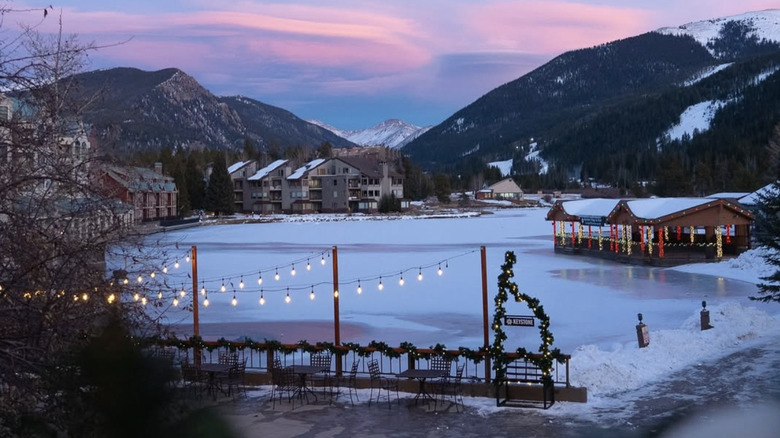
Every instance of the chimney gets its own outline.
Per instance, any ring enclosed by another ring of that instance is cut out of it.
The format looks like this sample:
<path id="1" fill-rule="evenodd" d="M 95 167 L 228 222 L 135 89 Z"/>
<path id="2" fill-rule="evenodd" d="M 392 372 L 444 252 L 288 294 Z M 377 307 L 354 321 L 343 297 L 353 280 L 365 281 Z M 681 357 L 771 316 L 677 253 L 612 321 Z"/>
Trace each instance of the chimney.
<path id="1" fill-rule="evenodd" d="M 154 171 L 158 174 L 162 175 L 163 173 L 163 166 L 162 162 L 155 162 L 154 165 Z"/>

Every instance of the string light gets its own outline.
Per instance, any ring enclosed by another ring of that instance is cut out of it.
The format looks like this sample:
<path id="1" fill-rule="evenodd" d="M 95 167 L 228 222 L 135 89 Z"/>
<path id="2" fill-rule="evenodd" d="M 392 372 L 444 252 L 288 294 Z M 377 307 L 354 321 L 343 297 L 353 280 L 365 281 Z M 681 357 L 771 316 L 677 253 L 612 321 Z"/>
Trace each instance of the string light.
<path id="1" fill-rule="evenodd" d="M 226 287 L 224 281 L 224 279 L 222 279 L 222 283 L 220 289 L 220 291 L 224 293 L 226 291 Z"/>
<path id="2" fill-rule="evenodd" d="M 209 301 L 207 295 L 204 296 L 204 301 L 203 303 L 204 307 L 208 307 L 209 305 Z"/>
<path id="3" fill-rule="evenodd" d="M 287 288 L 287 293 L 285 298 L 285 302 L 290 304 L 291 298 L 289 294 L 289 288 Z"/>
<path id="4" fill-rule="evenodd" d="M 417 277 L 418 281 L 422 281 L 423 279 L 423 275 L 421 271 L 421 267 L 420 267 L 418 272 L 418 276 Z"/>
<path id="5" fill-rule="evenodd" d="M 400 275 L 399 282 L 398 281 L 399 285 L 399 286 L 403 286 L 405 282 L 403 276 L 403 274 L 402 273 L 398 274 Z"/>
<path id="6" fill-rule="evenodd" d="M 128 278 L 124 278 L 123 280 L 123 284 L 126 285 L 129 283 L 129 279 Z"/>
<path id="7" fill-rule="evenodd" d="M 242 276 L 239 283 L 239 289 L 243 289 L 245 285 L 243 280 L 243 276 Z"/>
<path id="8" fill-rule="evenodd" d="M 179 293 L 182 298 L 186 296 L 186 292 L 182 283 L 182 289 L 181 287 L 180 293 Z"/>
<path id="9" fill-rule="evenodd" d="M 152 278 L 155 278 L 155 271 L 152 271 L 150 274 L 151 279 Z"/>
<path id="10" fill-rule="evenodd" d="M 145 307 L 148 302 L 148 301 L 146 297 L 147 296 L 142 296 L 141 300 L 141 304 Z"/>
<path id="11" fill-rule="evenodd" d="M 137 278 L 137 282 L 139 283 L 143 282 L 143 277 L 139 274 Z"/>
<path id="12" fill-rule="evenodd" d="M 116 298 L 114 293 L 112 293 L 108 296 L 107 300 L 109 304 L 112 304 L 115 300 Z"/>
<path id="13" fill-rule="evenodd" d="M 83 301 L 87 301 L 89 297 L 87 293 L 85 291 L 82 295 L 82 297 Z"/>
<path id="14" fill-rule="evenodd" d="M 161 290 L 159 290 L 158 293 L 157 297 L 159 298 L 157 299 L 162 299 L 162 295 L 163 295 Z"/>
<path id="15" fill-rule="evenodd" d="M 262 285 L 262 281 L 263 282 L 261 273 L 260 271 L 258 275 L 258 279 L 257 281 L 258 285 Z"/>
<path id="16" fill-rule="evenodd" d="M 179 301 L 177 297 L 174 297 L 173 302 L 173 306 L 176 307 L 178 306 Z"/>
<path id="17" fill-rule="evenodd" d="M 188 264 L 190 261 L 190 252 L 188 251 L 185 258 L 185 260 Z"/>
<path id="18" fill-rule="evenodd" d="M 358 294 L 362 294 L 362 289 L 360 280 L 358 280 L 357 293 Z"/>
<path id="19" fill-rule="evenodd" d="M 334 290 L 334 298 L 338 298 L 339 296 L 339 292 L 338 290 Z"/>
<path id="20" fill-rule="evenodd" d="M 311 266 L 308 259 L 307 260 L 306 270 L 309 271 L 311 270 Z"/>
<path id="21" fill-rule="evenodd" d="M 180 265 L 178 259 L 177 259 L 174 264 L 174 268 L 177 269 L 181 266 Z"/>
<path id="22" fill-rule="evenodd" d="M 382 291 L 384 287 L 382 282 L 382 278 L 381 276 L 379 277 L 378 290 Z"/>
<path id="23" fill-rule="evenodd" d="M 140 294 L 137 292 L 136 292 L 133 297 L 134 301 L 139 301 L 140 297 Z"/>
<path id="24" fill-rule="evenodd" d="M 291 272 L 291 276 L 295 276 L 296 274 L 296 272 L 294 264 L 292 264 Z"/>
<path id="25" fill-rule="evenodd" d="M 275 275 L 274 274 L 274 278 L 277 282 L 280 278 L 280 276 L 278 272 L 278 268 L 276 268 Z"/>
<path id="26" fill-rule="evenodd" d="M 441 267 L 441 265 L 439 262 L 437 273 L 440 277 L 441 276 L 443 275 L 443 271 Z"/>
<path id="27" fill-rule="evenodd" d="M 162 269 L 162 271 L 165 275 L 166 274 L 168 273 L 168 269 L 167 266 L 164 265 Z"/>
<path id="28" fill-rule="evenodd" d="M 235 289 L 233 292 L 233 296 L 231 302 L 232 306 L 237 306 L 238 302 L 235 293 Z"/>
<path id="29" fill-rule="evenodd" d="M 321 265 L 323 265 L 323 267 L 326 263 L 324 256 L 325 255 L 322 255 L 321 260 Z"/>
<path id="30" fill-rule="evenodd" d="M 262 307 L 265 303 L 265 300 L 263 295 L 263 291 L 261 288 L 261 295 L 259 301 L 259 303 Z"/>
<path id="31" fill-rule="evenodd" d="M 202 282 L 201 296 L 202 295 L 204 295 L 204 297 L 207 293 L 207 291 L 205 287 L 205 282 Z"/>
<path id="32" fill-rule="evenodd" d="M 313 285 L 311 291 L 310 296 L 310 300 L 312 300 L 312 302 L 315 298 L 315 293 L 313 287 Z"/>

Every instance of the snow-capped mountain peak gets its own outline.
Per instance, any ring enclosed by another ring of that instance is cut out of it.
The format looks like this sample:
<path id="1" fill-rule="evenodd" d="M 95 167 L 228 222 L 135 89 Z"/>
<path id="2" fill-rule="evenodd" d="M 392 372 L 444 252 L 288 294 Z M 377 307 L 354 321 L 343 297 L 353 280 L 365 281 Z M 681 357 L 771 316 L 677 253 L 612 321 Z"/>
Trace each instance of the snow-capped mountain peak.
<path id="1" fill-rule="evenodd" d="M 744 25 L 749 30 L 746 36 L 755 38 L 759 41 L 765 40 L 771 42 L 780 43 L 780 9 L 770 9 L 762 11 L 750 12 L 738 15 L 690 23 L 675 27 L 666 27 L 655 30 L 659 33 L 671 35 L 686 35 L 690 36 L 707 49 L 715 57 L 719 56 L 712 44 L 720 37 L 725 26 L 730 23 L 738 23 Z"/>
<path id="2" fill-rule="evenodd" d="M 339 129 L 317 120 L 309 120 L 308 122 L 329 130 L 334 133 L 356 144 L 363 146 L 387 146 L 391 148 L 400 148 L 429 129 L 431 127 L 419 127 L 408 123 L 398 119 L 388 119 L 370 128 L 359 130 L 339 130 Z"/>

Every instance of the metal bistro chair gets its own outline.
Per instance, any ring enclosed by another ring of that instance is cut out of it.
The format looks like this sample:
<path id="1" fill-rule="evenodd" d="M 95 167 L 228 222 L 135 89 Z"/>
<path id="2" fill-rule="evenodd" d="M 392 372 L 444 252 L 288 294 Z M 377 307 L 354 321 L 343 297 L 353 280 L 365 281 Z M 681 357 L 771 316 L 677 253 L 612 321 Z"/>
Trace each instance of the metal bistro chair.
<path id="1" fill-rule="evenodd" d="M 390 391 L 395 391 L 398 405 L 400 405 L 400 399 L 398 393 L 399 386 L 397 378 L 393 378 L 383 377 L 380 372 L 378 361 L 374 359 L 369 362 L 368 366 L 369 370 L 371 387 L 369 403 L 369 408 L 373 397 L 373 392 L 375 388 L 378 390 L 377 399 L 376 398 L 378 404 L 380 400 L 381 394 L 383 390 L 387 392 L 388 408 L 391 408 Z"/>
<path id="2" fill-rule="evenodd" d="M 244 383 L 245 372 L 247 359 L 245 357 L 243 360 L 238 362 L 235 366 L 231 366 L 226 379 L 228 390 L 228 396 L 233 395 L 233 390 L 235 387 L 235 392 L 234 397 L 242 391 L 246 394 L 246 389 Z"/>
<path id="3" fill-rule="evenodd" d="M 461 364 L 456 367 L 456 372 L 455 377 L 442 380 L 435 385 L 435 393 L 439 395 L 441 403 L 443 404 L 446 398 L 450 397 L 458 412 L 460 412 L 459 406 L 463 406 L 462 385 L 462 379 L 465 367 L 465 364 Z"/>
<path id="4" fill-rule="evenodd" d="M 452 360 L 441 356 L 433 356 L 430 360 L 429 365 L 431 370 L 440 371 L 441 373 L 441 379 L 445 379 L 450 376 Z"/>
<path id="5" fill-rule="evenodd" d="M 275 409 L 276 397 L 278 395 L 280 403 L 284 394 L 287 394 L 287 398 L 293 410 L 295 409 L 295 394 L 300 388 L 300 378 L 291 368 L 277 368 L 275 367 L 271 369 L 272 377 L 272 391 L 271 395 L 272 401 L 272 409 Z"/>
<path id="6" fill-rule="evenodd" d="M 310 355 L 310 365 L 321 367 L 324 371 L 321 373 L 310 375 L 309 385 L 313 388 L 321 387 L 323 391 L 323 394 L 330 394 L 332 397 L 333 389 L 333 380 L 330 372 L 332 357 L 329 351 L 319 351 L 321 352 L 314 353 Z"/>
<path id="7" fill-rule="evenodd" d="M 190 391 L 194 395 L 200 398 L 205 390 L 208 380 L 208 378 L 201 373 L 200 369 L 193 364 L 189 363 L 185 358 L 180 362 L 181 370 L 181 375 L 184 388 Z"/>
<path id="8" fill-rule="evenodd" d="M 351 369 L 348 375 L 344 375 L 337 378 L 335 382 L 336 392 L 337 396 L 341 394 L 341 388 L 346 388 L 349 394 L 351 404 L 354 405 L 353 396 L 354 391 L 354 399 L 359 401 L 357 390 L 357 374 L 359 366 L 360 361 L 353 361 Z"/>

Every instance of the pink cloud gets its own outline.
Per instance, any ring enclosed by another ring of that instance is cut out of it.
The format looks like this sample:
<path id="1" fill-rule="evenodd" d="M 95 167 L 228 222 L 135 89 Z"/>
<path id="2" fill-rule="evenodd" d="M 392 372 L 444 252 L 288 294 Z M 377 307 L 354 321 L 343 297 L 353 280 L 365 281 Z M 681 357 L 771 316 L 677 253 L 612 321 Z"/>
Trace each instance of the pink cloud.
<path id="1" fill-rule="evenodd" d="M 482 47 L 491 47 L 495 50 L 513 50 L 525 52 L 548 53 L 556 53 L 595 45 L 645 32 L 650 13 L 642 10 L 604 6 L 596 6 L 582 3 L 509 1 L 486 4 L 482 6 L 474 6 L 467 12 L 471 19 L 467 21 L 470 30 L 480 38 Z"/>

